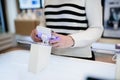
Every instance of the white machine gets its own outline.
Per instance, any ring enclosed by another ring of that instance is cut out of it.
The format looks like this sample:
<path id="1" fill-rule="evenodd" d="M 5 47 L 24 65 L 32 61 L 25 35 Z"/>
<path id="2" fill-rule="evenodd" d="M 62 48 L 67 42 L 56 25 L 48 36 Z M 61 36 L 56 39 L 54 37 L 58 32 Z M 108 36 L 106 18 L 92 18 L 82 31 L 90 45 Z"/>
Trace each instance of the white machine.
<path id="1" fill-rule="evenodd" d="M 37 37 L 41 39 L 43 44 L 48 45 L 49 45 L 49 41 L 52 35 L 51 34 L 51 29 L 43 27 L 44 26 L 37 26 L 36 28 L 38 35 L 37 33 Z"/>
<path id="2" fill-rule="evenodd" d="M 52 35 L 52 31 L 53 32 L 51 29 L 41 26 L 37 26 L 36 28 L 38 35 L 37 33 L 37 37 L 41 39 L 43 44 L 45 45 L 49 45 L 49 41 L 52 40 L 59 40 L 59 37 L 55 36 Z"/>

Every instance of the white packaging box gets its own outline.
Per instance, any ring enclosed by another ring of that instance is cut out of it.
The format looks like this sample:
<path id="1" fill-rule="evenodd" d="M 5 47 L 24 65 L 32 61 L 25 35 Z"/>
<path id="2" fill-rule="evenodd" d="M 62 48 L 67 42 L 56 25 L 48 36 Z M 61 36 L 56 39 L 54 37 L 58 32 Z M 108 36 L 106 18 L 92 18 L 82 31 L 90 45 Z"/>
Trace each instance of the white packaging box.
<path id="1" fill-rule="evenodd" d="M 28 69 L 28 71 L 33 73 L 37 73 L 44 69 L 44 68 L 48 66 L 50 58 L 51 52 L 51 46 L 49 46 L 38 44 L 31 44 L 30 55 Z"/>

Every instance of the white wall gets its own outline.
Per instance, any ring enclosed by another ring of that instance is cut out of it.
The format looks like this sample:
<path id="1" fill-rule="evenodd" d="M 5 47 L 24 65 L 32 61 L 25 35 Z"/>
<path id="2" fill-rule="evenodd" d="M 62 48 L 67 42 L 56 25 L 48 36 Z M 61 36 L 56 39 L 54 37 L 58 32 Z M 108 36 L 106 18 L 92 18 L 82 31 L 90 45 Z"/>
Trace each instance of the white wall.
<path id="1" fill-rule="evenodd" d="M 16 0 L 6 0 L 6 7 L 7 11 L 6 9 L 7 14 L 7 18 L 8 26 L 8 31 L 12 33 L 15 33 L 15 28 L 14 21 L 17 15 L 17 9 L 16 4 Z"/>

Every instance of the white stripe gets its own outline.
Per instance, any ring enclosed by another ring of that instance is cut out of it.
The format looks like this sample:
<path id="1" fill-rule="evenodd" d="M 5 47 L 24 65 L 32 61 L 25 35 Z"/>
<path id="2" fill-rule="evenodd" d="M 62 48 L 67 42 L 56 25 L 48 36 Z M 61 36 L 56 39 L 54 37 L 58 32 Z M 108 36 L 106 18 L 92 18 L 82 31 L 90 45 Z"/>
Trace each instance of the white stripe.
<path id="1" fill-rule="evenodd" d="M 68 3 L 71 4 L 75 4 L 83 6 L 85 6 L 85 1 L 87 0 L 56 0 L 58 1 L 54 0 L 44 0 L 46 1 L 46 5 L 52 4 L 50 5 L 55 5 L 68 4 Z"/>
<path id="2" fill-rule="evenodd" d="M 79 16 L 68 14 L 61 14 L 59 15 L 46 15 L 46 18 L 50 18 L 54 19 L 63 18 L 73 19 L 82 20 L 86 20 L 86 17 L 84 16 Z"/>
<path id="3" fill-rule="evenodd" d="M 45 8 L 45 11 L 50 11 L 57 12 L 63 10 L 68 10 L 73 11 L 79 13 L 85 13 L 85 10 L 82 10 L 74 7 L 68 6 L 63 6 L 65 7 L 55 8 Z"/>
<path id="4" fill-rule="evenodd" d="M 53 25 L 57 26 L 55 25 L 59 26 L 63 25 L 61 26 L 65 26 L 68 25 L 66 26 L 77 27 L 87 27 L 87 24 L 85 23 L 77 23 L 65 22 L 48 22 L 45 24 L 49 25 Z"/>

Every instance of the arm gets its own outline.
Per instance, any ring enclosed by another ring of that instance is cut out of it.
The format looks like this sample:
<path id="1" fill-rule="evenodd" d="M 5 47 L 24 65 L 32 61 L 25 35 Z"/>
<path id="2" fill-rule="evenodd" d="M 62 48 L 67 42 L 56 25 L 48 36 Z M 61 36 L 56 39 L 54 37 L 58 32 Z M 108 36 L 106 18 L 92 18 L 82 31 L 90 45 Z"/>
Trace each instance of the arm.
<path id="1" fill-rule="evenodd" d="M 86 0 L 86 13 L 88 21 L 89 28 L 85 31 L 78 33 L 70 35 L 73 39 L 74 41 L 74 47 L 84 47 L 89 45 L 97 40 L 101 37 L 103 31 L 102 18 L 102 13 L 101 0 Z"/>

